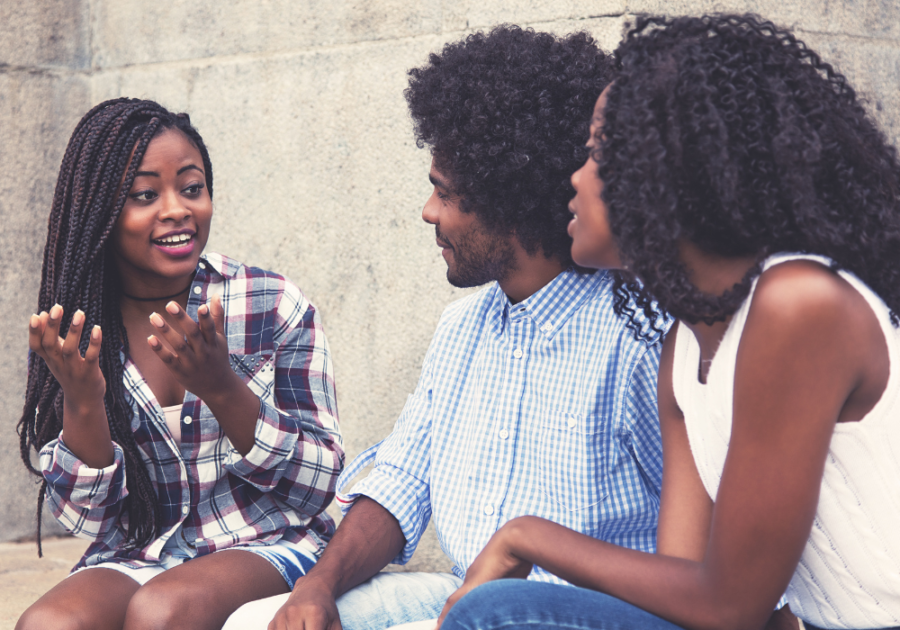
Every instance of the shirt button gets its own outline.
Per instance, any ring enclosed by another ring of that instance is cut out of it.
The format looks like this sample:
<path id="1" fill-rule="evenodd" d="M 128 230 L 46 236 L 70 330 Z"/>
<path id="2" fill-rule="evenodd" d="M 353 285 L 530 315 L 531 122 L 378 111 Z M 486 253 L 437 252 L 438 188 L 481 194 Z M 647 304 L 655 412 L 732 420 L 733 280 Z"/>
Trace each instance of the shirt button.
<path id="1" fill-rule="evenodd" d="M 502 429 L 499 433 L 499 437 L 504 440 L 505 440 L 509 437 L 509 433 L 506 429 Z"/>
<path id="2" fill-rule="evenodd" d="M 193 289 L 193 293 L 197 295 L 201 294 L 202 290 L 200 286 L 195 286 Z"/>
<path id="3" fill-rule="evenodd" d="M 523 355 L 523 351 L 518 348 L 514 350 L 513 355 L 516 359 L 520 359 Z"/>
<path id="4" fill-rule="evenodd" d="M 201 261 L 200 263 L 199 261 L 199 265 L 201 269 L 206 269 L 206 265 L 205 262 Z"/>
<path id="5" fill-rule="evenodd" d="M 545 332 L 549 332 L 553 330 L 553 325 L 548 323 L 543 325 L 540 329 L 541 331 Z"/>
<path id="6" fill-rule="evenodd" d="M 567 424 L 569 428 L 575 428 L 576 424 L 576 422 L 575 418 L 571 417 L 569 417 L 567 421 Z"/>
<path id="7" fill-rule="evenodd" d="M 494 513 L 494 509 L 492 505 L 486 505 L 484 509 L 484 513 L 489 516 L 493 514 Z"/>
<path id="8" fill-rule="evenodd" d="M 185 506 L 182 507 L 182 514 L 187 515 L 189 512 L 189 507 L 185 505 Z"/>
<path id="9" fill-rule="evenodd" d="M 189 416 L 185 416 L 183 419 L 184 424 L 190 425 L 192 422 L 193 421 L 191 417 Z"/>

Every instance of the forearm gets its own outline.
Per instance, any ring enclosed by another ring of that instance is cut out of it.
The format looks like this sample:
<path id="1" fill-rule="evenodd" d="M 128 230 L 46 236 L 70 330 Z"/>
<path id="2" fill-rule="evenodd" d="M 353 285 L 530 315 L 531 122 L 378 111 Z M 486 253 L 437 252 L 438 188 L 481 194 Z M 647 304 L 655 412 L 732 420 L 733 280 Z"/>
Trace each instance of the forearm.
<path id="1" fill-rule="evenodd" d="M 399 523 L 392 514 L 376 502 L 366 497 L 359 497 L 341 523 L 320 559 L 302 582 L 313 582 L 328 590 L 335 599 L 349 590 L 375 575 L 400 553 L 406 542 Z"/>
<path id="2" fill-rule="evenodd" d="M 63 434 L 66 445 L 83 463 L 92 468 L 101 469 L 110 466 L 114 460 L 114 451 L 103 399 L 84 402 L 65 396 L 63 415 Z"/>
<path id="3" fill-rule="evenodd" d="M 698 629 L 731 628 L 762 628 L 773 607 L 762 606 L 759 611 L 749 610 L 744 603 L 749 597 L 729 597 L 731 588 L 705 564 L 689 560 L 646 553 L 621 547 L 589 537 L 549 521 L 535 517 L 522 517 L 509 522 L 500 532 L 510 553 L 523 560 L 535 564 L 575 585 L 607 593 L 686 628 Z"/>

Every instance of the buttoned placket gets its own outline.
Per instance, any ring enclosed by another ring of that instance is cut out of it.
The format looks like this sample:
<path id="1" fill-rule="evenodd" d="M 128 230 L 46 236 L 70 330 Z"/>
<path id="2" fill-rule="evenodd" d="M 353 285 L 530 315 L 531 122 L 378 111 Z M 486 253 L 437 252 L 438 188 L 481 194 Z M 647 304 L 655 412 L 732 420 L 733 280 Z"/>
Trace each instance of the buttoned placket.
<path id="1" fill-rule="evenodd" d="M 506 319 L 500 343 L 503 350 L 506 376 L 500 405 L 492 427 L 489 454 L 495 471 L 504 471 L 496 476 L 501 482 L 491 484 L 481 503 L 486 531 L 492 532 L 500 525 L 503 518 L 502 506 L 511 485 L 514 462 L 513 456 L 522 413 L 522 400 L 527 381 L 529 358 L 536 327 L 524 305 L 509 305 L 502 316 Z"/>

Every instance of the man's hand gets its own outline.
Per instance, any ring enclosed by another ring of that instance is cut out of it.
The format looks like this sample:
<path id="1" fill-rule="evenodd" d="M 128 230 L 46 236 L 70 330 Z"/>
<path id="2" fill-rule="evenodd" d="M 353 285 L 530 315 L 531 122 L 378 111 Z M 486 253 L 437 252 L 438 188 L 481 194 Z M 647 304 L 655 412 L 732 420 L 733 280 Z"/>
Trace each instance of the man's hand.
<path id="1" fill-rule="evenodd" d="M 508 522 L 495 533 L 467 570 L 463 585 L 449 597 L 438 620 L 438 628 L 457 601 L 474 588 L 489 581 L 506 578 L 527 578 L 533 568 L 533 564 L 516 556 L 513 551 L 516 540 L 523 534 L 522 529 L 527 528 L 526 516 Z"/>
<path id="2" fill-rule="evenodd" d="M 268 630 L 342 630 L 340 619 L 335 600 L 330 590 L 317 583 L 315 579 L 307 576 L 297 580 L 288 601 L 277 612 L 268 626 Z"/>

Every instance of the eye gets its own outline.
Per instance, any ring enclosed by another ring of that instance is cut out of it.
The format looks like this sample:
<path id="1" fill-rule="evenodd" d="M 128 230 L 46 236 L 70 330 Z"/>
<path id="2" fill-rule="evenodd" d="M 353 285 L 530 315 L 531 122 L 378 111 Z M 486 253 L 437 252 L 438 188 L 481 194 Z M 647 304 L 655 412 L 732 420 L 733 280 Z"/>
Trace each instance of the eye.
<path id="1" fill-rule="evenodd" d="M 439 190 L 436 190 L 436 193 L 437 197 L 443 201 L 449 200 L 450 199 L 450 195 Z"/>
<path id="2" fill-rule="evenodd" d="M 158 195 L 154 190 L 150 189 L 146 189 L 140 191 L 134 192 L 129 195 L 129 197 L 137 201 L 141 201 L 146 202 L 154 200 Z"/>
<path id="3" fill-rule="evenodd" d="M 201 192 L 205 186 L 203 183 L 193 183 L 183 189 L 183 193 L 189 196 L 195 197 L 200 195 Z"/>

